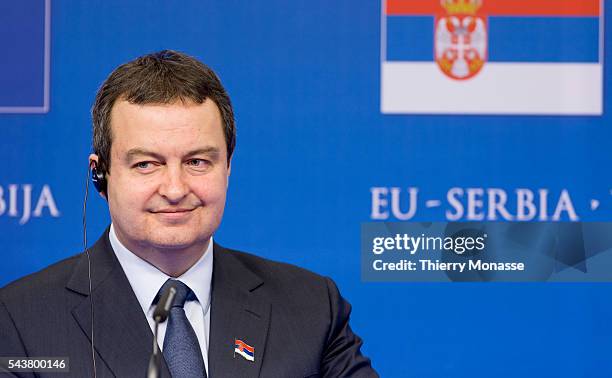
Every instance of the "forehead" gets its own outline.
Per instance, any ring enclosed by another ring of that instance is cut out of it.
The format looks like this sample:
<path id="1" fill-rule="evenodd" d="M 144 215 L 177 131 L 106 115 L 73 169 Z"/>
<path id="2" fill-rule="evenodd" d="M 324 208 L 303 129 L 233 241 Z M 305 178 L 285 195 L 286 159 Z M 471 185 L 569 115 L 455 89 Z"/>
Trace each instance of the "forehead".
<path id="1" fill-rule="evenodd" d="M 112 150 L 117 153 L 135 148 L 144 148 L 172 152 L 179 152 L 185 149 L 201 148 L 205 145 L 225 150 L 225 142 L 222 119 L 218 108 L 213 100 L 207 99 L 200 104 L 189 101 L 178 101 L 167 104 L 134 104 L 124 100 L 117 101 L 113 107 L 111 113 Z"/>

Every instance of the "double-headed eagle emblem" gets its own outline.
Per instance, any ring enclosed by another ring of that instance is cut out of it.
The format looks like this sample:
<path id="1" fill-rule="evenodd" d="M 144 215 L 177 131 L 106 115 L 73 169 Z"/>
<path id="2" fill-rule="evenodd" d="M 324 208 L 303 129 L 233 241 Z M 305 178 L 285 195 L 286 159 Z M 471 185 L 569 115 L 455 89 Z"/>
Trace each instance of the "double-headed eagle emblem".
<path id="1" fill-rule="evenodd" d="M 442 72 L 453 79 L 460 80 L 468 79 L 476 75 L 482 68 L 487 58 L 487 25 L 486 18 L 478 12 L 482 5 L 482 0 L 441 0 L 441 5 L 445 12 L 436 16 L 435 27 L 435 59 Z"/>

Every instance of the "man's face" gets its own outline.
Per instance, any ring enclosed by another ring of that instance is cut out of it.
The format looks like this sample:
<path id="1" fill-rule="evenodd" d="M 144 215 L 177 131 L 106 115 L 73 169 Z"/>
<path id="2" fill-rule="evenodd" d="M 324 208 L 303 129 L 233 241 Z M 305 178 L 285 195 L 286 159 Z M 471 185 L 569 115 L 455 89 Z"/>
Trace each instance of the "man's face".
<path id="1" fill-rule="evenodd" d="M 131 251 L 203 248 L 220 224 L 223 213 L 230 170 L 228 163 L 221 116 L 215 103 L 209 99 L 200 104 L 179 101 L 171 104 L 136 105 L 125 101 L 117 101 L 111 112 L 112 142 L 110 172 L 107 176 L 108 182 L 107 196 L 111 217 L 119 240 Z"/>

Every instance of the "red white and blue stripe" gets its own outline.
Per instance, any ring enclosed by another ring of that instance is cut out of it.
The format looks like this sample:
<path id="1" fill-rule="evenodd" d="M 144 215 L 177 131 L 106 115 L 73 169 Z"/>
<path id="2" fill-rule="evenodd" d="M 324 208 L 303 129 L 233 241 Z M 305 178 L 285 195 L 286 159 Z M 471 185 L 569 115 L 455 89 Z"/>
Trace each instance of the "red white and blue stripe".
<path id="1" fill-rule="evenodd" d="M 481 72 L 468 80 L 457 81 L 442 74 L 435 61 L 435 21 L 444 11 L 439 0 L 383 0 L 381 27 L 381 109 L 383 113 L 441 113 L 599 115 L 603 110 L 603 0 L 481 0 L 479 15 L 486 17 L 487 33 L 487 48 L 486 61 Z"/>
<path id="2" fill-rule="evenodd" d="M 247 344 L 243 341 L 238 339 L 235 339 L 235 348 L 234 352 L 240 355 L 246 359 L 250 361 L 254 361 L 254 347 L 251 346 Z"/>

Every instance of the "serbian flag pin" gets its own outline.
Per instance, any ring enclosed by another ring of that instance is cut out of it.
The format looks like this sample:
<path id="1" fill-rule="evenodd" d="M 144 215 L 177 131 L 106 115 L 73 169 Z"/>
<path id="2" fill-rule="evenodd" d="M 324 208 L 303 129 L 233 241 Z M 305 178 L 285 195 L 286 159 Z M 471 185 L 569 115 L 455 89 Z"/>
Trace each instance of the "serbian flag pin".
<path id="1" fill-rule="evenodd" d="M 234 357 L 236 353 L 240 355 L 247 360 L 254 362 L 254 347 L 251 346 L 247 344 L 243 341 L 239 339 L 235 339 L 235 342 Z"/>

